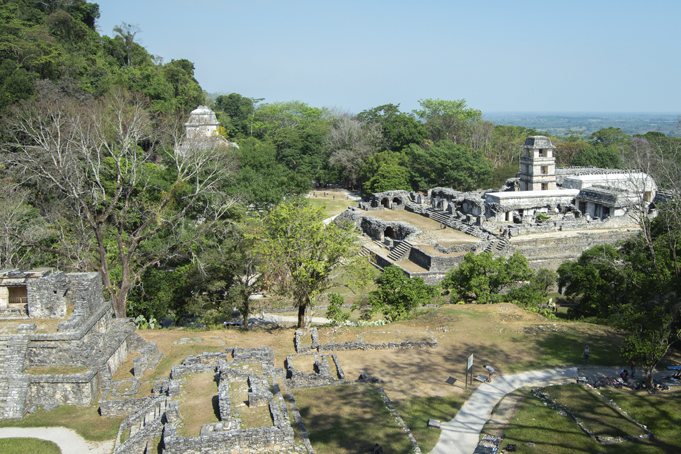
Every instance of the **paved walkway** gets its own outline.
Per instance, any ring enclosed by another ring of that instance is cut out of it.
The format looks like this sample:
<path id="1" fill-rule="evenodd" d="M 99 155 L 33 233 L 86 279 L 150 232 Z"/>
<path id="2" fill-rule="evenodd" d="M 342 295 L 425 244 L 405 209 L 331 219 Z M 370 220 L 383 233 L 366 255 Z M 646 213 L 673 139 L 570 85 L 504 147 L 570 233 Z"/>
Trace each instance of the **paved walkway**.
<path id="1" fill-rule="evenodd" d="M 0 428 L 0 438 L 34 438 L 46 440 L 53 442 L 58 445 L 63 454 L 106 454 L 111 453 L 113 449 L 114 441 L 112 440 L 99 443 L 87 441 L 80 436 L 75 431 L 61 427 L 53 427 L 49 428 Z"/>
<path id="2" fill-rule="evenodd" d="M 472 454 L 478 444 L 481 431 L 490 417 L 495 406 L 503 397 L 521 387 L 539 385 L 559 380 L 570 379 L 574 380 L 578 377 L 577 368 L 567 368 L 565 369 L 551 369 L 539 371 L 530 371 L 514 375 L 493 377 L 493 383 L 483 383 L 479 387 L 462 407 L 453 420 L 442 424 L 442 430 L 439 441 L 430 454 Z"/>

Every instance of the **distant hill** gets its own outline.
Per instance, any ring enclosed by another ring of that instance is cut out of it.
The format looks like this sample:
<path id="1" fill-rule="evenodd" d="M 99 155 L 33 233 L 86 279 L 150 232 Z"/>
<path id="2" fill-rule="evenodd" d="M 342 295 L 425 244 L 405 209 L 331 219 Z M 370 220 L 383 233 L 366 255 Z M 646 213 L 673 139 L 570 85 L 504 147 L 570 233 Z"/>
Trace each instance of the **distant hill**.
<path id="1" fill-rule="evenodd" d="M 681 131 L 679 124 L 681 113 L 676 114 L 664 113 L 599 113 L 577 112 L 488 112 L 483 115 L 484 119 L 497 124 L 519 126 L 536 129 L 554 135 L 564 135 L 568 130 L 581 131 L 585 137 L 602 128 L 613 127 L 619 128 L 627 134 L 644 134 L 651 131 L 657 131 L 669 136 L 681 137 Z"/>

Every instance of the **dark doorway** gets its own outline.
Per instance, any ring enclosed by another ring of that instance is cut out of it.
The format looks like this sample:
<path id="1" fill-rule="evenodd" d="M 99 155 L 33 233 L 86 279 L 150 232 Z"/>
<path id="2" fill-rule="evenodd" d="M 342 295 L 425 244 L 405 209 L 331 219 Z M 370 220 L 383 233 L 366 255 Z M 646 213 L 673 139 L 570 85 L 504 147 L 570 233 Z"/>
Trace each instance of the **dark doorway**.
<path id="1" fill-rule="evenodd" d="M 392 227 L 387 227 L 384 232 L 384 237 L 386 238 L 390 238 L 394 240 L 398 239 L 397 238 L 397 235 L 395 231 Z"/>

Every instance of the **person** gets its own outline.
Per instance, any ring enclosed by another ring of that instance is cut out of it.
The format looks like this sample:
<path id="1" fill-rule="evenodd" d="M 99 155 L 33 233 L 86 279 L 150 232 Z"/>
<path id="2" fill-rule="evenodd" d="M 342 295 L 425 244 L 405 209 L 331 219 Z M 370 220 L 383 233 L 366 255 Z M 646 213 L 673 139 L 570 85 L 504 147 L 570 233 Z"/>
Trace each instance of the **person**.
<path id="1" fill-rule="evenodd" d="M 631 374 L 632 380 L 635 376 L 636 366 L 636 363 L 634 359 L 632 359 L 631 362 Z"/>
<path id="2" fill-rule="evenodd" d="M 583 352 L 584 364 L 584 365 L 588 365 L 588 361 L 590 353 L 590 350 L 588 345 L 587 344 Z"/>
<path id="3" fill-rule="evenodd" d="M 488 374 L 488 378 L 487 382 L 492 382 L 492 377 L 494 373 L 494 369 L 490 366 L 486 365 L 482 366 L 487 370 Z"/>
<path id="4" fill-rule="evenodd" d="M 629 377 L 628 371 L 625 369 L 623 369 L 620 373 L 621 380 L 622 379 L 625 383 L 628 379 L 628 375 Z"/>

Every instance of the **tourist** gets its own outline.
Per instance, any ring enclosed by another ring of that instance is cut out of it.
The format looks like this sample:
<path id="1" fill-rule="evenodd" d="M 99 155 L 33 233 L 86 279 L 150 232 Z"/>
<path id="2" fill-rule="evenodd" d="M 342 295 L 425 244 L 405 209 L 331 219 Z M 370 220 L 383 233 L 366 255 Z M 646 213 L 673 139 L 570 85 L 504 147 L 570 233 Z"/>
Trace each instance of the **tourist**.
<path id="1" fill-rule="evenodd" d="M 636 363 L 634 359 L 632 359 L 631 362 L 631 378 L 633 379 L 635 376 L 636 367 Z"/>
<path id="2" fill-rule="evenodd" d="M 590 350 L 588 345 L 587 344 L 583 352 L 584 363 L 582 364 L 587 365 L 588 365 L 589 356 L 590 354 Z"/>
<path id="3" fill-rule="evenodd" d="M 492 377 L 494 373 L 494 369 L 491 366 L 485 365 L 482 366 L 487 370 L 488 374 L 488 378 L 487 382 L 491 383 L 492 381 Z"/>
<path id="4" fill-rule="evenodd" d="M 629 372 L 625 369 L 624 369 L 620 372 L 620 376 L 621 378 L 624 382 L 628 381 Z"/>

